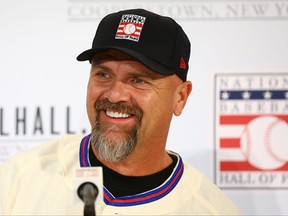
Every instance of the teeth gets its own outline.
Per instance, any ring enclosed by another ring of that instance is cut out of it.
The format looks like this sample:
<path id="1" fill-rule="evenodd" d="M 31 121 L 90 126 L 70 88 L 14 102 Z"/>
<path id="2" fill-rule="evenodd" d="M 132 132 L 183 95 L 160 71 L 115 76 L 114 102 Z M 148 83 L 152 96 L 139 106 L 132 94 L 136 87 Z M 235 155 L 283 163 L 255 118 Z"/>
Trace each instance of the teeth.
<path id="1" fill-rule="evenodd" d="M 122 113 L 110 111 L 107 110 L 106 113 L 109 117 L 116 118 L 128 118 L 129 116 L 130 115 L 126 113 Z"/>

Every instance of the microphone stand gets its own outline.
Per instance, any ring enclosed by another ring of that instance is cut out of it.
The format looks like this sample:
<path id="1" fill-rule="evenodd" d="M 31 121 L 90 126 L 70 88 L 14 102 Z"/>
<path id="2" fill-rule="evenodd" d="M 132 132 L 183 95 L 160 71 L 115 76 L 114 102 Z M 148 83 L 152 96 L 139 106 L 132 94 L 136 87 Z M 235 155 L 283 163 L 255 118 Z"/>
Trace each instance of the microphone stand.
<path id="1" fill-rule="evenodd" d="M 93 204 L 87 204 L 87 202 L 84 206 L 84 216 L 96 216 L 95 206 L 93 202 Z"/>
<path id="2" fill-rule="evenodd" d="M 95 202 L 98 195 L 98 189 L 96 185 L 90 182 L 84 182 L 84 183 L 80 185 L 77 191 L 79 197 L 84 203 L 84 216 L 96 216 L 95 206 Z"/>

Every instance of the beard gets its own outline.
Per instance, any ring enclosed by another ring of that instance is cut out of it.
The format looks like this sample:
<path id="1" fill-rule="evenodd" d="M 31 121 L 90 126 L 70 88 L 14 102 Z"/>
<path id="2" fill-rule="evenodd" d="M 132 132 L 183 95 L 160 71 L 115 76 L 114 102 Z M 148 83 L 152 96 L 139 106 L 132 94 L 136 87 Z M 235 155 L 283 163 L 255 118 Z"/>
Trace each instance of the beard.
<path id="1" fill-rule="evenodd" d="M 141 123 L 143 112 L 138 106 L 132 105 L 128 105 L 122 102 L 116 103 L 112 103 L 107 100 L 109 99 L 105 99 L 100 101 L 96 101 L 95 105 L 96 119 L 92 129 L 91 142 L 94 146 L 98 154 L 101 159 L 106 161 L 117 162 L 122 160 L 126 158 L 133 152 L 136 147 L 138 139 Z M 112 125 L 114 124 L 100 122 L 100 111 L 104 110 L 113 110 L 114 112 L 127 113 L 136 117 L 136 125 L 131 127 Z M 114 135 L 109 137 L 109 133 L 114 133 Z"/>

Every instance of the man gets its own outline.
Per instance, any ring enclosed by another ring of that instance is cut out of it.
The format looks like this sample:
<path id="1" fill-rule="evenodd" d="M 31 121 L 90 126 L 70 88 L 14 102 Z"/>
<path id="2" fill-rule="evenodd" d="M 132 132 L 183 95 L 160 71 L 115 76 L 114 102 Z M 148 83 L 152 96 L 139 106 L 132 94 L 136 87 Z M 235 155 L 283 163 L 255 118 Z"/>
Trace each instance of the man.
<path id="1" fill-rule="evenodd" d="M 0 214 L 58 214 L 82 214 L 81 209 L 73 205 L 73 188 L 72 179 L 74 167 L 85 167 L 102 166 L 104 175 L 104 205 L 96 205 L 96 212 L 100 215 L 135 215 L 139 214 L 162 215 L 217 215 L 240 214 L 239 210 L 234 205 L 219 189 L 198 171 L 182 160 L 178 154 L 165 149 L 170 123 L 173 115 L 177 116 L 181 114 L 192 88 L 191 82 L 187 80 L 188 64 L 190 53 L 190 42 L 183 30 L 173 19 L 161 16 L 142 9 L 133 9 L 111 14 L 105 17 L 99 24 L 91 49 L 85 51 L 76 58 L 80 61 L 90 60 L 91 68 L 87 91 L 87 111 L 92 130 L 90 134 L 83 138 L 78 136 L 65 136 L 60 140 L 39 146 L 18 156 L 1 167 L 0 200 Z"/>

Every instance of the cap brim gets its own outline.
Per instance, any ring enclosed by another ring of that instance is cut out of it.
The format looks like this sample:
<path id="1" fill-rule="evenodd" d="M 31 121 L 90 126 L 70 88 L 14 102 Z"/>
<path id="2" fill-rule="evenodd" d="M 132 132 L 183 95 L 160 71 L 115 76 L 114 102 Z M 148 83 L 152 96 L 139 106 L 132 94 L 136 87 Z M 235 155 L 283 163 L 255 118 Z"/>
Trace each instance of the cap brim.
<path id="1" fill-rule="evenodd" d="M 95 54 L 107 50 L 117 50 L 126 54 L 136 59 L 150 69 L 154 71 L 163 75 L 169 76 L 175 74 L 175 71 L 172 69 L 167 67 L 153 59 L 145 56 L 133 50 L 121 47 L 120 48 L 118 47 L 109 46 L 105 47 L 100 47 L 87 50 L 78 55 L 77 58 L 78 61 L 87 61 L 87 60 L 91 61 Z"/>

